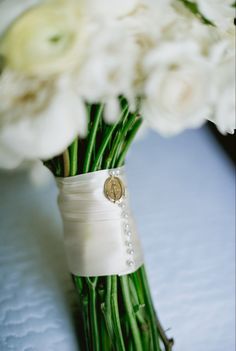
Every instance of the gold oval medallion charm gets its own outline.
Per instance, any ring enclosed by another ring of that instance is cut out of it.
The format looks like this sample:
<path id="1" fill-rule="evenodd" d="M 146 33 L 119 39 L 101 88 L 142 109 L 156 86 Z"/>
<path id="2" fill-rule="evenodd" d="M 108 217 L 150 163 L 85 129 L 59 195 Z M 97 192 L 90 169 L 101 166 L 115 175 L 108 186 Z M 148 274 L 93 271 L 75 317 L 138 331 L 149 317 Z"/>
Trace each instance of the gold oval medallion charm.
<path id="1" fill-rule="evenodd" d="M 112 176 L 105 181 L 104 188 L 104 193 L 108 200 L 114 203 L 119 202 L 125 194 L 125 190 L 124 186 L 122 182 L 118 177 Z"/>

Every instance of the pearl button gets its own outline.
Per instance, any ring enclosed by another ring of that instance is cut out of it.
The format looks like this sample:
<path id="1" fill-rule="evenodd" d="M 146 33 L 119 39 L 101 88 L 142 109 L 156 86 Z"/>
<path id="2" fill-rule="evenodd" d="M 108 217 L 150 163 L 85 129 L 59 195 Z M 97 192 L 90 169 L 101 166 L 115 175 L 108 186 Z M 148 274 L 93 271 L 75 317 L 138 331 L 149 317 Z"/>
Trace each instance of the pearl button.
<path id="1" fill-rule="evenodd" d="M 132 260 L 128 260 L 127 263 L 129 267 L 130 265 L 130 267 L 134 265 L 134 261 Z"/>
<path id="2" fill-rule="evenodd" d="M 133 247 L 132 243 L 127 241 L 126 244 L 129 248 L 133 248 Z"/>

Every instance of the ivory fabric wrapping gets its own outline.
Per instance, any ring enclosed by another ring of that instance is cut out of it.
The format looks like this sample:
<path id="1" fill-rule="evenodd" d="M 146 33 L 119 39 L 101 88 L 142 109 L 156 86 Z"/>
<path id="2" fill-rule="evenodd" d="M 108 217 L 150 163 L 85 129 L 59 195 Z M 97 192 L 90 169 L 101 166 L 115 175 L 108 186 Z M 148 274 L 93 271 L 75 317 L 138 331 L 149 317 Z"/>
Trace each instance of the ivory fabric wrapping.
<path id="1" fill-rule="evenodd" d="M 64 226 L 64 233 L 66 252 L 70 270 L 74 275 L 88 277 L 96 276 L 119 275 L 125 275 L 136 271 L 143 263 L 143 256 L 133 217 L 130 209 L 124 167 L 113 170 L 104 170 L 66 178 L 58 178 L 57 183 L 60 190 L 58 200 Z M 104 193 L 104 185 L 106 181 L 110 176 L 111 172 L 117 175 L 123 183 L 125 187 L 125 197 L 118 203 L 114 203 L 108 200 Z"/>

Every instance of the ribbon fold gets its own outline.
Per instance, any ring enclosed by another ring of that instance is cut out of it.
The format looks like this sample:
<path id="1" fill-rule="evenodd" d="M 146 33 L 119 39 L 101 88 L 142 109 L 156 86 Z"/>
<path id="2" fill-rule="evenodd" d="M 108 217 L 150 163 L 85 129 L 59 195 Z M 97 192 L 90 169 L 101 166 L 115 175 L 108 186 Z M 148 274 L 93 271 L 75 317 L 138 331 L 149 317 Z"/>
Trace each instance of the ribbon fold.
<path id="1" fill-rule="evenodd" d="M 64 233 L 66 252 L 70 270 L 74 275 L 88 277 L 114 275 L 125 275 L 136 271 L 143 263 L 143 256 L 133 217 L 130 209 L 124 167 L 111 170 L 104 170 L 66 178 L 58 178 L 57 182 L 59 189 L 59 193 L 58 202 L 62 217 L 64 226 Z M 110 178 L 111 182 L 108 191 L 110 191 L 110 199 L 106 195 L 105 185 Z M 120 195 L 119 189 L 116 189 L 116 182 L 124 187 L 124 194 Z M 116 198 L 116 191 L 120 198 L 118 201 Z"/>

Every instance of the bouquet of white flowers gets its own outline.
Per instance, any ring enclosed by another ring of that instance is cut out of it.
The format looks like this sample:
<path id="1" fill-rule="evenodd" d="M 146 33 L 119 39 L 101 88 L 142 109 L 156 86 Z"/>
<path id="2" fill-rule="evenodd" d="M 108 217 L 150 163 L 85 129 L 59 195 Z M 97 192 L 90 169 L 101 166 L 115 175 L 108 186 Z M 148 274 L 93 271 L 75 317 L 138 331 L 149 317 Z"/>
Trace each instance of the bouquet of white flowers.
<path id="1" fill-rule="evenodd" d="M 41 159 L 55 176 L 60 190 L 59 205 L 64 223 L 65 243 L 69 266 L 78 292 L 81 323 L 81 349 L 93 351 L 105 350 L 134 351 L 171 351 L 174 341 L 167 338 L 155 314 L 144 268 L 142 253 L 129 204 L 124 167 L 126 154 L 141 125 L 151 127 L 161 134 L 169 136 L 189 128 L 199 127 L 207 120 L 214 122 L 222 133 L 233 133 L 235 128 L 234 107 L 234 27 L 233 20 L 236 3 L 231 0 L 1 0 L 0 5 L 0 167 L 13 168 L 28 160 Z"/>

